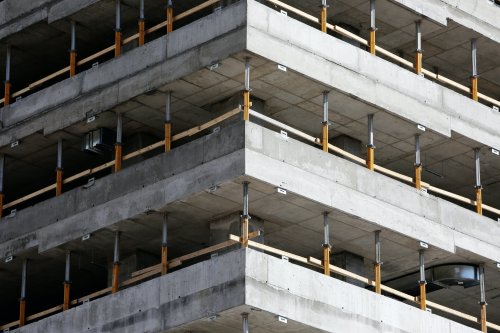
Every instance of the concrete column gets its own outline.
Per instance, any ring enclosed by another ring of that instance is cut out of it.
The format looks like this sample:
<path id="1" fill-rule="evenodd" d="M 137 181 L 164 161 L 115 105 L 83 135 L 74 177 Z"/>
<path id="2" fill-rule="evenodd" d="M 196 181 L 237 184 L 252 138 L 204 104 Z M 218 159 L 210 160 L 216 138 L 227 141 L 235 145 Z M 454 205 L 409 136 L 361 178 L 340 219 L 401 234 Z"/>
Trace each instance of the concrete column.
<path id="1" fill-rule="evenodd" d="M 112 293 L 114 293 L 118 292 L 119 288 L 120 255 L 120 232 L 116 230 L 115 234 L 114 247 L 114 258 L 113 262 L 112 281 Z"/>
<path id="2" fill-rule="evenodd" d="M 77 56 L 76 49 L 76 25 L 75 21 L 71 21 L 71 37 L 70 58 L 70 77 L 72 77 L 77 74 L 76 73 L 76 54 Z"/>
<path id="3" fill-rule="evenodd" d="M 145 19 L 144 4 L 144 0 L 140 0 L 139 22 L 138 25 L 139 34 L 139 38 L 138 42 L 139 46 L 140 46 L 144 45 L 145 41 Z"/>
<path id="4" fill-rule="evenodd" d="M 471 86 L 471 98 L 476 101 L 478 100 L 478 81 L 477 60 L 477 40 L 478 39 L 475 38 L 471 39 L 471 51 L 472 65 Z"/>
<path id="5" fill-rule="evenodd" d="M 121 55 L 122 38 L 121 29 L 121 1 L 119 0 L 115 0 L 115 57 L 117 57 Z"/>
<path id="6" fill-rule="evenodd" d="M 379 294 L 381 294 L 381 267 L 382 263 L 381 258 L 381 253 L 380 230 L 376 230 L 378 231 L 375 231 L 375 262 L 374 266 L 375 284 L 375 292 Z"/>
<path id="7" fill-rule="evenodd" d="M 323 112 L 322 133 L 322 148 L 324 152 L 328 152 L 329 150 L 328 144 L 329 132 L 329 124 L 328 120 L 329 116 L 329 103 L 328 98 L 329 92 L 324 90 L 323 95 Z"/>
<path id="8" fill-rule="evenodd" d="M 242 247 L 244 248 L 248 247 L 249 221 L 250 217 L 249 216 L 249 199 L 248 188 L 249 182 L 245 181 L 244 183 L 243 181 L 243 210 L 241 226 L 241 239 Z"/>
<path id="9" fill-rule="evenodd" d="M 5 197 L 3 192 L 4 176 L 5 156 L 4 154 L 0 154 L 0 218 L 3 217 L 3 211 L 4 197 Z"/>
<path id="10" fill-rule="evenodd" d="M 19 327 L 21 327 L 25 325 L 26 319 L 26 287 L 27 271 L 27 267 L 28 259 L 24 259 L 23 262 L 22 268 L 21 283 L 20 306 L 19 317 Z"/>
<path id="11" fill-rule="evenodd" d="M 482 189 L 481 180 L 480 159 L 480 150 L 481 149 L 478 148 L 474 149 L 475 169 L 475 179 L 476 201 L 476 211 L 477 213 L 482 215 Z"/>
<path id="12" fill-rule="evenodd" d="M 56 178 L 56 196 L 60 196 L 62 193 L 63 177 L 62 156 L 63 145 L 63 141 L 61 138 L 58 140 L 57 151 L 57 157 Z"/>
<path id="13" fill-rule="evenodd" d="M 172 130 L 171 115 L 171 91 L 167 91 L 166 94 L 165 115 L 165 152 L 169 152 L 171 149 Z"/>
<path id="14" fill-rule="evenodd" d="M 376 24 L 376 0 L 370 0 L 370 42 L 369 40 L 370 53 L 374 55 L 376 54 L 376 29 L 377 31 Z"/>
<path id="15" fill-rule="evenodd" d="M 71 270 L 71 251 L 67 251 L 66 255 L 65 270 L 64 288 L 63 307 L 63 311 L 67 311 L 70 307 L 70 293 L 71 277 L 70 272 L 71 274 L 70 268 Z"/>
<path id="16" fill-rule="evenodd" d="M 420 292 L 420 309 L 425 311 L 426 309 L 426 286 L 425 267 L 424 250 L 419 250 L 419 258 L 420 278 L 419 282 Z"/>
<path id="17" fill-rule="evenodd" d="M 5 80 L 4 85 L 5 83 L 4 100 L 4 106 L 6 106 L 10 104 L 11 91 L 11 84 L 10 79 L 11 81 L 11 49 L 10 45 L 7 45 L 6 53 L 5 74 Z"/>
<path id="18" fill-rule="evenodd" d="M 330 276 L 330 253 L 331 249 L 329 233 L 329 223 L 328 212 L 324 212 L 323 215 L 324 232 L 323 253 L 323 262 L 324 274 L 328 276 Z"/>
<path id="19" fill-rule="evenodd" d="M 421 159 L 420 138 L 420 134 L 416 134 L 415 137 L 415 165 L 414 163 L 415 171 L 414 181 L 416 189 L 421 189 L 421 178 L 422 168 Z"/>
<path id="20" fill-rule="evenodd" d="M 421 21 L 419 20 L 415 22 L 416 32 L 416 51 L 415 66 L 415 70 L 417 74 L 421 74 L 422 70 L 422 52 L 423 54 L 422 45 L 422 44 Z"/>
<path id="21" fill-rule="evenodd" d="M 245 333 L 249 333 L 248 316 L 250 315 L 247 313 L 242 313 L 242 332 Z"/>
<path id="22" fill-rule="evenodd" d="M 162 269 L 161 274 L 163 275 L 167 274 L 168 268 L 168 214 L 164 212 L 163 216 L 162 233 L 162 240 L 161 259 Z"/>
<path id="23" fill-rule="evenodd" d="M 121 170 L 122 164 L 122 126 L 123 128 L 122 121 L 122 114 L 117 114 L 117 125 L 115 151 L 115 162 L 114 171 L 117 172 Z"/>
<path id="24" fill-rule="evenodd" d="M 374 153 L 375 149 L 374 140 L 374 116 L 375 115 L 372 114 L 368 115 L 368 128 L 367 153 L 366 164 L 368 169 L 370 170 L 374 170 Z"/>
<path id="25" fill-rule="evenodd" d="M 250 100 L 250 58 L 247 57 L 245 60 L 245 73 L 244 77 L 245 81 L 244 81 L 243 102 L 243 117 L 244 121 L 249 121 L 249 113 L 251 105 Z"/>

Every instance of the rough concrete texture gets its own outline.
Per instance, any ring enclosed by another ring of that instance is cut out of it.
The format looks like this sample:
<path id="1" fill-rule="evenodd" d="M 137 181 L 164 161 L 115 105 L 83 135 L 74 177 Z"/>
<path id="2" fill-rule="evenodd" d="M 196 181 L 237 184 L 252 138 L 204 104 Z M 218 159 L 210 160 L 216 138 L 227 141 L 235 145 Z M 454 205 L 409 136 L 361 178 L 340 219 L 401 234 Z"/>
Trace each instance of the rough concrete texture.
<path id="1" fill-rule="evenodd" d="M 343 41 L 325 34 L 318 30 L 253 1 L 248 0 L 248 10 L 247 49 L 264 57 L 318 81 L 417 124 L 421 124 L 437 132 L 449 137 L 452 131 L 473 139 L 487 146 L 500 147 L 500 138 L 497 134 L 500 127 L 500 114 L 492 109 L 469 98 L 382 59 Z"/>
<path id="2" fill-rule="evenodd" d="M 244 138 L 244 124 L 239 122 L 172 150 L 169 154 L 162 154 L 124 169 L 118 173 L 96 180 L 95 185 L 89 188 L 77 188 L 18 212 L 14 217 L 4 219 L 0 226 L 0 258 L 37 246 L 40 252 L 150 210 L 159 210 L 167 204 L 181 199 L 242 175 L 244 170 L 243 150 Z"/>
<path id="3" fill-rule="evenodd" d="M 495 8 L 495 5 L 488 0 L 467 0 L 463 1 L 457 0 L 428 0 L 424 1 L 418 0 L 394 0 L 398 3 L 441 24 L 446 25 L 449 19 L 473 30 L 497 42 L 500 42 L 500 24 L 498 18 L 500 14 L 500 7 Z"/>
<path id="4" fill-rule="evenodd" d="M 303 144 L 291 138 L 284 140 L 280 134 L 254 124 L 247 124 L 245 149 L 245 174 L 251 177 L 275 186 L 286 183 L 286 189 L 308 199 L 331 207 L 414 239 L 424 241 L 435 247 L 454 253 L 460 248 L 492 261 L 500 261 L 500 247 L 495 242 L 500 236 L 500 225 L 493 220 L 439 198 L 421 192 L 410 186 L 331 154 L 326 154 L 318 148 Z"/>
<path id="5" fill-rule="evenodd" d="M 46 20 L 50 23 L 70 15 L 100 0 L 80 0 L 76 1 L 70 0 L 5 0 L 0 3 L 0 39 L 24 29 L 35 23 Z"/>
<path id="6" fill-rule="evenodd" d="M 246 274 L 245 299 L 247 304 L 329 332 L 410 332 L 414 333 L 423 332 L 457 333 L 474 332 L 478 331 L 430 313 L 344 282 L 256 251 L 248 250 L 246 261 Z"/>
<path id="7" fill-rule="evenodd" d="M 58 332 L 70 333 L 75 332 L 89 332 L 93 333 L 102 332 L 159 332 L 206 317 L 243 304 L 245 299 L 245 251 L 235 251 L 163 276 L 91 302 L 28 325 L 17 331 L 25 333 Z"/>
<path id="8" fill-rule="evenodd" d="M 246 2 L 241 2 L 185 26 L 168 35 L 157 39 L 140 48 L 136 48 L 124 54 L 120 58 L 112 60 L 44 89 L 0 110 L 4 128 L 0 137 L 0 147 L 39 131 L 46 135 L 84 120 L 89 116 L 105 111 L 134 97 L 166 84 L 243 50 L 245 45 Z"/>
<path id="9" fill-rule="evenodd" d="M 472 333 L 478 331 L 430 313 L 313 271 L 250 249 L 234 251 L 121 291 L 28 325 L 18 331 L 23 333 L 40 332 L 159 332 L 198 320 L 244 304 L 297 321 L 303 324 L 329 332 L 409 332 Z M 238 312 L 233 320 L 240 322 L 241 318 Z M 292 332 L 284 327 L 283 332 Z"/>

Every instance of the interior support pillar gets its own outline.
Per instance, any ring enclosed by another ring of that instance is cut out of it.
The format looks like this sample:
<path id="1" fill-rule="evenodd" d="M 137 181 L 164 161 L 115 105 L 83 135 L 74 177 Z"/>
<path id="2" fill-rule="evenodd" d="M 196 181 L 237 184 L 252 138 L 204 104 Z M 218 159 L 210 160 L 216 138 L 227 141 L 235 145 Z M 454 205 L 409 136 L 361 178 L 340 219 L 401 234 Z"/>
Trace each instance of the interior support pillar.
<path id="1" fill-rule="evenodd" d="M 75 21 L 71 21 L 71 38 L 70 57 L 70 77 L 72 77 L 76 75 L 76 58 L 77 54 L 76 49 L 76 25 Z"/>
<path id="2" fill-rule="evenodd" d="M 331 249 L 329 233 L 329 223 L 328 212 L 324 212 L 323 215 L 324 232 L 323 253 L 323 262 L 324 274 L 328 276 L 330 276 L 330 255 Z"/>
<path id="3" fill-rule="evenodd" d="M 116 230 L 115 234 L 114 247 L 114 259 L 113 263 L 112 280 L 112 293 L 114 293 L 118 292 L 119 288 L 120 259 L 120 232 Z"/>
<path id="4" fill-rule="evenodd" d="M 326 0 L 322 0 L 321 11 L 320 24 L 321 22 L 321 31 L 325 33 L 327 32 L 327 11 L 328 7 L 327 2 Z"/>
<path id="5" fill-rule="evenodd" d="M 487 304 L 486 302 L 485 281 L 484 264 L 480 264 L 479 269 L 480 291 L 480 308 L 481 306 L 480 319 L 481 331 L 483 332 L 487 332 L 487 321 L 486 308 Z"/>
<path id="6" fill-rule="evenodd" d="M 476 201 L 476 212 L 481 215 L 482 215 L 482 188 L 481 181 L 480 160 L 480 150 L 481 149 L 478 148 L 474 149 L 475 169 L 475 179 Z"/>
<path id="7" fill-rule="evenodd" d="M 420 138 L 420 134 L 416 134 L 415 137 L 415 165 L 414 163 L 415 172 L 414 181 L 416 189 L 421 189 L 421 178 L 422 168 L 421 157 Z"/>
<path id="8" fill-rule="evenodd" d="M 56 196 L 60 196 L 62 194 L 63 176 L 62 157 L 63 141 L 61 138 L 58 140 L 57 151 L 57 157 L 56 178 Z"/>
<path id="9" fill-rule="evenodd" d="M 471 50 L 472 66 L 471 87 L 471 98 L 476 101 L 478 101 L 478 81 L 477 60 L 477 40 L 478 39 L 475 38 L 471 39 Z"/>
<path id="10" fill-rule="evenodd" d="M 374 266 L 375 284 L 375 291 L 377 294 L 381 294 L 381 267 L 382 263 L 381 258 L 381 248 L 380 235 L 381 231 L 377 230 L 376 232 L 375 230 L 375 262 Z"/>
<path id="11" fill-rule="evenodd" d="M 249 233 L 249 199 L 248 188 L 249 182 L 245 181 L 244 183 L 243 181 L 243 213 L 241 219 L 241 244 L 243 248 L 244 248 L 248 247 Z"/>
<path id="12" fill-rule="evenodd" d="M 249 121 L 249 114 L 251 105 L 250 100 L 250 59 L 246 57 L 245 62 L 245 85 L 243 93 L 243 117 L 244 121 Z"/>
<path id="13" fill-rule="evenodd" d="M 115 149 L 115 160 L 114 171 L 117 172 L 121 170 L 122 166 L 122 130 L 123 126 L 122 121 L 122 114 L 117 114 L 117 129 Z"/>
<path id="14" fill-rule="evenodd" d="M 420 296 L 420 309 L 425 311 L 426 309 L 426 286 L 425 267 L 424 250 L 422 249 L 423 250 L 419 250 L 419 258 L 420 278 L 419 282 Z"/>
<path id="15" fill-rule="evenodd" d="M 63 311 L 69 310 L 70 306 L 70 296 L 71 276 L 70 277 L 71 270 L 71 251 L 67 251 L 66 255 L 65 270 L 64 290 L 63 307 Z"/>
<path id="16" fill-rule="evenodd" d="M 168 0 L 168 2 L 166 12 L 166 24 L 167 34 L 172 32 L 173 30 L 173 17 L 174 19 L 173 12 L 173 5 L 172 0 Z"/>
<path id="17" fill-rule="evenodd" d="M 171 91 L 167 91 L 166 94 L 165 118 L 165 128 L 164 126 L 165 134 L 164 132 L 165 140 L 165 152 L 169 152 L 171 149 L 172 132 L 171 113 Z"/>
<path id="18" fill-rule="evenodd" d="M 322 148 L 324 152 L 328 152 L 329 150 L 328 144 L 329 132 L 329 120 L 328 122 L 329 114 L 329 106 L 328 97 L 329 93 L 330 92 L 327 91 L 323 92 L 323 112 L 322 133 Z"/>
<path id="19" fill-rule="evenodd" d="M 375 150 L 374 139 L 374 116 L 375 115 L 372 114 L 368 115 L 368 136 L 366 165 L 369 170 L 374 170 L 374 154 Z"/>
<path id="20" fill-rule="evenodd" d="M 140 0 L 140 12 L 138 26 L 139 37 L 138 42 L 139 46 L 140 46 L 144 45 L 145 41 L 145 23 L 144 4 L 144 0 Z"/>
<path id="21" fill-rule="evenodd" d="M 415 22 L 416 32 L 416 52 L 415 63 L 414 68 L 415 66 L 415 72 L 420 75 L 422 71 L 422 54 L 423 56 L 422 44 L 421 22 L 420 20 L 419 20 Z"/>
<path id="22" fill-rule="evenodd" d="M 370 0 L 370 38 L 369 43 L 370 53 L 373 55 L 377 54 L 376 53 L 376 29 L 377 31 L 376 24 L 376 0 Z"/>
<path id="23" fill-rule="evenodd" d="M 122 49 L 121 51 L 122 43 L 121 21 L 121 0 L 115 0 L 115 57 L 119 57 L 121 55 Z"/>
<path id="24" fill-rule="evenodd" d="M 161 275 L 163 275 L 167 274 L 168 266 L 168 214 L 164 213 L 163 217 L 162 232 L 162 238 L 161 259 Z"/>

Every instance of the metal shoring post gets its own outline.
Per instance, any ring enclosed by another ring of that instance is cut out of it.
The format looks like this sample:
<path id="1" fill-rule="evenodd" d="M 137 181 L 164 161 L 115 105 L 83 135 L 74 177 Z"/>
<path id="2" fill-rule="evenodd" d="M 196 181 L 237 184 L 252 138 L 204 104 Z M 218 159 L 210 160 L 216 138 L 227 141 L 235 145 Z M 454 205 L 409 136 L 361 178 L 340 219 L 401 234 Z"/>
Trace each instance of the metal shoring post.
<path id="1" fill-rule="evenodd" d="M 251 105 L 250 100 L 250 58 L 246 57 L 248 58 L 245 58 L 245 81 L 244 85 L 245 85 L 243 93 L 243 117 L 244 121 L 249 121 L 249 113 Z"/>
<path id="2" fill-rule="evenodd" d="M 164 213 L 163 217 L 162 232 L 162 238 L 161 259 L 161 275 L 163 275 L 167 274 L 168 266 L 168 214 Z"/>
<path id="3" fill-rule="evenodd" d="M 172 0 L 168 0 L 166 12 L 166 24 L 167 34 L 172 32 L 173 30 L 173 5 Z"/>
<path id="4" fill-rule="evenodd" d="M 140 47 L 141 46 L 144 45 L 145 41 L 145 23 L 144 4 L 144 0 L 140 0 L 140 12 L 138 25 L 139 35 L 138 43 Z"/>
<path id="5" fill-rule="evenodd" d="M 370 40 L 369 45 L 371 54 L 374 55 L 376 54 L 376 29 L 377 31 L 376 24 L 376 0 L 370 0 Z"/>
<path id="6" fill-rule="evenodd" d="M 249 314 L 247 313 L 242 313 L 242 332 L 245 333 L 249 333 L 248 318 Z"/>
<path id="7" fill-rule="evenodd" d="M 322 148 L 324 152 L 328 152 L 329 150 L 328 144 L 329 130 L 329 124 L 328 120 L 329 116 L 329 105 L 328 98 L 329 92 L 324 90 L 323 95 L 323 112 L 322 133 Z"/>
<path id="8" fill-rule="evenodd" d="M 320 20 L 321 24 L 321 31 L 325 33 L 327 32 L 327 8 L 328 10 L 327 0 L 322 0 L 321 11 L 321 16 Z"/>
<path id="9" fill-rule="evenodd" d="M 368 115 L 368 135 L 367 152 L 366 165 L 369 170 L 374 170 L 374 153 L 375 149 L 374 140 L 374 129 L 373 124 L 374 120 L 374 116 L 375 115 L 372 114 Z"/>
<path id="10" fill-rule="evenodd" d="M 324 211 L 323 216 L 324 232 L 323 253 L 323 262 L 324 274 L 328 276 L 330 276 L 330 255 L 331 247 L 329 239 L 329 219 L 328 217 L 329 213 Z"/>
<path id="11" fill-rule="evenodd" d="M 28 259 L 24 259 L 23 261 L 22 270 L 21 292 L 20 302 L 19 321 L 19 327 L 21 327 L 25 325 L 26 321 L 26 289 L 27 269 L 27 265 Z"/>
<path id="12" fill-rule="evenodd" d="M 165 133 L 165 152 L 169 152 L 171 149 L 172 130 L 171 115 L 171 91 L 167 91 L 166 94 L 165 116 L 165 129 L 164 127 Z"/>
<path id="13" fill-rule="evenodd" d="M 112 293 L 114 293 L 118 292 L 119 288 L 119 284 L 120 262 L 120 232 L 116 230 L 115 234 L 114 247 L 114 259 L 113 263 L 112 280 Z"/>
<path id="14" fill-rule="evenodd" d="M 62 194 L 63 176 L 62 157 L 63 141 L 60 137 L 60 139 L 58 139 L 57 152 L 57 157 L 56 178 L 56 196 L 60 196 Z"/>
<path id="15" fill-rule="evenodd" d="M 375 262 L 374 266 L 375 282 L 375 291 L 377 294 L 381 294 L 381 267 L 382 263 L 381 258 L 381 248 L 380 235 L 381 231 L 377 230 L 376 232 L 375 230 Z"/>
<path id="16" fill-rule="evenodd" d="M 66 256 L 65 271 L 64 290 L 63 307 L 63 311 L 67 311 L 70 307 L 70 295 L 71 275 L 70 277 L 71 269 L 71 251 L 67 251 Z"/>
<path id="17" fill-rule="evenodd" d="M 76 25 L 75 21 L 71 21 L 71 38 L 70 57 L 70 77 L 72 77 L 76 75 L 76 58 L 77 54 L 76 49 Z"/>
<path id="18" fill-rule="evenodd" d="M 476 101 L 478 101 L 478 81 L 477 60 L 477 40 L 478 39 L 475 38 L 471 39 L 471 48 L 472 66 L 471 87 L 471 98 Z"/>
<path id="19" fill-rule="evenodd" d="M 0 154 L 0 218 L 3 217 L 3 210 L 4 198 L 5 196 L 3 192 L 4 174 L 5 156 L 4 154 Z"/>
<path id="20" fill-rule="evenodd" d="M 4 86 L 5 84 L 4 99 L 4 106 L 6 106 L 10 104 L 11 91 L 11 81 L 10 83 L 11 77 L 11 49 L 10 45 L 7 45 L 6 53 L 5 74 L 5 79 Z"/>
<path id="21" fill-rule="evenodd" d="M 415 70 L 417 74 L 421 74 L 422 70 L 422 52 L 423 54 L 422 45 L 422 44 L 421 21 L 419 20 L 415 22 L 416 34 L 416 51 L 415 66 Z"/>
<path id="22" fill-rule="evenodd" d="M 119 57 L 121 54 L 121 48 L 122 44 L 121 35 L 121 4 L 120 0 L 115 0 L 115 57 Z"/>
<path id="23" fill-rule="evenodd" d="M 122 166 L 122 114 L 118 113 L 117 116 L 117 132 L 116 136 L 115 153 L 115 160 L 114 171 L 117 172 L 121 170 Z"/>
<path id="24" fill-rule="evenodd" d="M 249 183 L 250 182 L 247 181 L 243 182 L 243 213 L 241 223 L 241 239 L 242 247 L 244 248 L 248 247 L 249 220 L 250 219 L 249 214 L 249 200 L 248 187 Z"/>
<path id="25" fill-rule="evenodd" d="M 480 148 L 476 148 L 474 149 L 475 169 L 475 179 L 476 201 L 476 212 L 481 215 L 482 215 L 482 190 L 481 179 L 480 158 Z"/>
<path id="26" fill-rule="evenodd" d="M 420 296 L 420 309 L 425 311 L 426 309 L 426 286 L 425 267 L 425 263 L 424 254 L 425 250 L 421 249 L 423 250 L 419 250 L 419 256 L 420 278 L 419 282 Z"/>
<path id="27" fill-rule="evenodd" d="M 422 168 L 421 159 L 420 138 L 420 134 L 416 134 L 415 137 L 415 166 L 414 164 L 415 170 L 415 175 L 414 180 L 416 189 L 421 189 L 421 176 Z"/>
<path id="28" fill-rule="evenodd" d="M 486 308 L 487 304 L 486 302 L 485 287 L 484 264 L 480 264 L 479 269 L 480 291 L 480 304 L 481 308 L 480 319 L 481 331 L 483 332 L 487 332 L 487 315 Z"/>

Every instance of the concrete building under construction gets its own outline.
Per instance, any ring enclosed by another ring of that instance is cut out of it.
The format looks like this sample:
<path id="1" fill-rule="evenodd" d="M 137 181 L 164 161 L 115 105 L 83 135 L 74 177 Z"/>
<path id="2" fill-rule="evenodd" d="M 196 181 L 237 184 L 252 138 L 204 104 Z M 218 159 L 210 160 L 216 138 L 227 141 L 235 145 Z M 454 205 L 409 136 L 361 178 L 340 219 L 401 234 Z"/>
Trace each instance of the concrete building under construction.
<path id="1" fill-rule="evenodd" d="M 167 332 L 177 333 L 378 332 L 447 333 L 500 332 L 500 0 L 0 0 L 0 73 L 4 86 L 0 99 L 0 332 Z"/>

